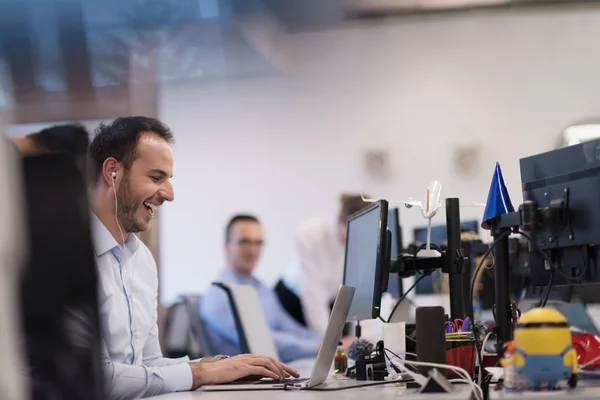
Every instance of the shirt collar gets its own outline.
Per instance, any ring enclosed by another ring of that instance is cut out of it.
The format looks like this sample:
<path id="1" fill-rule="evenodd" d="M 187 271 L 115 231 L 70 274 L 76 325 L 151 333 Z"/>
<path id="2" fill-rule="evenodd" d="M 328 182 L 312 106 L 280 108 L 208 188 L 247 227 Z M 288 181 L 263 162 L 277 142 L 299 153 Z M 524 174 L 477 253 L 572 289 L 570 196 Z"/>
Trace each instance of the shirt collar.
<path id="1" fill-rule="evenodd" d="M 229 267 L 226 266 L 222 272 L 221 277 L 231 279 L 236 283 L 241 284 L 260 285 L 260 281 L 253 276 L 247 276 L 239 274 L 234 271 Z"/>
<path id="2" fill-rule="evenodd" d="M 96 215 L 93 211 L 91 214 L 94 249 L 96 256 L 99 257 L 116 247 L 120 247 L 118 243 L 110 233 L 106 227 Z M 133 253 L 139 248 L 139 239 L 135 234 L 129 233 L 124 246 Z"/>

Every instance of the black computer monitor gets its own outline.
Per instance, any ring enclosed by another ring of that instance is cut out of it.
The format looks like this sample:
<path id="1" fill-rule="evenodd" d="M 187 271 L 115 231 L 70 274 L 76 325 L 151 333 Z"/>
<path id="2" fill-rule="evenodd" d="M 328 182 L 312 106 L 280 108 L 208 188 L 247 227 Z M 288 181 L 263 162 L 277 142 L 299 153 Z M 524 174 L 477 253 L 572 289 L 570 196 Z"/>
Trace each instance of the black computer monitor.
<path id="1" fill-rule="evenodd" d="M 387 275 L 389 271 L 389 263 L 390 257 L 387 244 L 389 233 L 387 226 L 388 202 L 384 200 L 379 200 L 367 208 L 358 212 L 349 217 L 347 224 L 347 233 L 343 284 L 355 288 L 355 292 L 348 316 L 349 321 L 353 320 L 357 321 L 378 318 L 380 311 L 381 297 L 387 286 Z"/>
<path id="2" fill-rule="evenodd" d="M 536 226 L 529 232 L 539 249 L 546 251 L 549 255 L 552 267 L 536 252 L 531 252 L 531 283 L 535 286 L 546 286 L 549 282 L 551 268 L 558 268 L 560 272 L 553 275 L 554 286 L 582 283 L 600 282 L 600 193 L 600 139 L 587 142 L 520 159 L 521 178 L 524 201 L 533 201 L 539 211 L 536 214 Z"/>
<path id="3" fill-rule="evenodd" d="M 387 226 L 391 233 L 391 244 L 390 248 L 391 250 L 390 254 L 392 259 L 396 259 L 403 249 L 402 232 L 400 224 L 398 208 L 390 208 L 388 211 Z M 399 299 L 403 294 L 403 281 L 397 273 L 389 274 L 387 292 L 394 298 Z"/>
<path id="4" fill-rule="evenodd" d="M 417 285 L 415 288 L 415 293 L 423 295 L 435 293 L 434 286 L 434 280 L 441 280 L 441 270 L 436 270 L 429 276 L 424 277 Z M 431 235 L 430 239 L 432 243 L 440 246 L 444 245 L 447 240 L 447 228 L 445 224 L 433 225 L 431 229 Z M 425 244 L 427 241 L 427 227 L 414 228 L 414 242 L 418 245 Z M 461 231 L 471 231 L 477 233 L 479 232 L 479 225 L 477 220 L 461 221 Z"/>

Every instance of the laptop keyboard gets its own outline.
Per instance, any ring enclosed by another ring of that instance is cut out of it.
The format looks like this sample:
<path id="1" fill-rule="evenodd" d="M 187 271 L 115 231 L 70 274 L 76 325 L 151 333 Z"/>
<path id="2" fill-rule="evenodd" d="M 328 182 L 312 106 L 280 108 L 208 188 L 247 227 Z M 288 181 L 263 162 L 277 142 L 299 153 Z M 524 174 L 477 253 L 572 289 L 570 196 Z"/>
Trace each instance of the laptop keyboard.
<path id="1" fill-rule="evenodd" d="M 268 385 L 276 384 L 280 383 L 288 385 L 292 385 L 308 381 L 309 378 L 288 378 L 282 381 L 279 381 L 271 379 L 264 379 L 257 381 L 251 383 L 255 384 L 270 384 Z"/>

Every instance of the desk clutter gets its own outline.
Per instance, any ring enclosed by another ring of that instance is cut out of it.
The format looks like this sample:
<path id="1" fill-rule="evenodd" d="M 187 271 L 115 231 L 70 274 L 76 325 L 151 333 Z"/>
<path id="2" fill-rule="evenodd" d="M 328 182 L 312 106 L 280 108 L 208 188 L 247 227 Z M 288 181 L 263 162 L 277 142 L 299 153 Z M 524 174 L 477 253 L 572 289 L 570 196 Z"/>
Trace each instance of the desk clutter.
<path id="1" fill-rule="evenodd" d="M 526 398 L 534 392 L 569 396 L 577 391 L 577 386 L 585 379 L 585 386 L 598 386 L 600 374 L 593 371 L 600 368 L 600 338 L 593 333 L 570 327 L 567 318 L 553 307 L 537 307 L 518 315 L 513 328 L 514 339 L 503 346 L 503 351 L 491 353 L 495 348 L 494 328 L 471 322 L 468 318 L 450 320 L 442 307 L 419 307 L 417 311 L 415 331 L 408 336 L 407 346 L 401 353 L 390 350 L 383 340 L 374 345 L 363 339 L 356 340 L 348 351 L 349 363 L 353 364 L 346 372 L 347 377 L 359 380 L 386 381 L 399 379 L 408 380 L 407 388 L 414 388 L 420 393 L 452 393 L 458 385 L 469 385 L 475 399 L 488 399 L 491 393 L 518 393 Z M 483 366 L 495 371 L 494 375 L 479 366 L 479 356 L 488 361 Z M 409 344 L 411 338 L 416 338 L 415 343 Z M 477 330 L 485 329 L 483 333 Z"/>

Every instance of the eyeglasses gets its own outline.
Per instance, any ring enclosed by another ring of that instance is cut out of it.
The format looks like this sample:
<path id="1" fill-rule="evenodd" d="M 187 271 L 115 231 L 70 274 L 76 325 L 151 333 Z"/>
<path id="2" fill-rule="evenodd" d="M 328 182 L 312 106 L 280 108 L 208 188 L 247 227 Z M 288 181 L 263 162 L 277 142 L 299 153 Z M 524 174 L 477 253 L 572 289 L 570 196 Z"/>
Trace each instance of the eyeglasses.
<path id="1" fill-rule="evenodd" d="M 230 243 L 233 243 L 239 245 L 239 246 L 248 247 L 254 246 L 261 247 L 265 244 L 263 240 L 253 240 L 246 238 L 239 238 L 241 239 L 234 240 L 230 240 Z"/>

